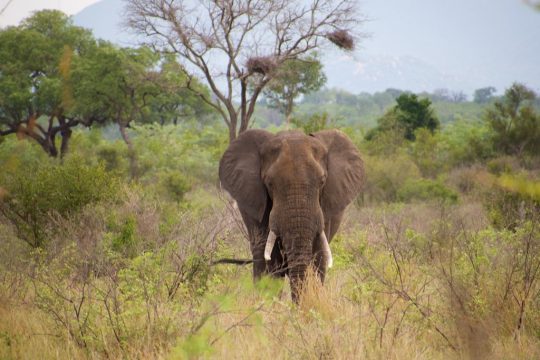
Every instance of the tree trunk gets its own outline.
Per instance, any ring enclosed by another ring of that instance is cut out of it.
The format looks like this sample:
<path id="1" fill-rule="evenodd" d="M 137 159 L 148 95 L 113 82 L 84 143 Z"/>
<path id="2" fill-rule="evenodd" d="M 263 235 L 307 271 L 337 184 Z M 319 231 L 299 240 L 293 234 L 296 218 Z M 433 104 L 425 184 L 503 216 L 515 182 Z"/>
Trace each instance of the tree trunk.
<path id="1" fill-rule="evenodd" d="M 67 152 L 68 151 L 69 143 L 70 140 L 72 135 L 72 130 L 69 128 L 66 129 L 61 131 L 61 138 L 62 136 L 60 151 L 60 157 L 63 158 Z"/>
<path id="2" fill-rule="evenodd" d="M 233 125 L 232 121 L 230 125 L 229 123 L 229 142 L 232 142 L 237 137 L 236 130 L 236 124 Z"/>
<path id="3" fill-rule="evenodd" d="M 128 154 L 130 165 L 130 175 L 132 179 L 136 179 L 139 175 L 138 163 L 135 149 L 133 144 L 127 132 L 127 128 L 125 124 L 120 120 L 118 123 L 120 133 L 122 137 L 128 148 Z"/>
<path id="4" fill-rule="evenodd" d="M 293 107 L 294 103 L 292 98 L 288 98 L 285 110 L 286 124 L 286 128 L 289 129 L 290 129 L 290 124 Z"/>
<path id="5" fill-rule="evenodd" d="M 58 157 L 58 151 L 56 147 L 55 140 L 55 136 L 53 135 L 47 135 L 47 137 L 42 141 L 38 141 L 46 153 L 50 156 L 54 158 Z"/>

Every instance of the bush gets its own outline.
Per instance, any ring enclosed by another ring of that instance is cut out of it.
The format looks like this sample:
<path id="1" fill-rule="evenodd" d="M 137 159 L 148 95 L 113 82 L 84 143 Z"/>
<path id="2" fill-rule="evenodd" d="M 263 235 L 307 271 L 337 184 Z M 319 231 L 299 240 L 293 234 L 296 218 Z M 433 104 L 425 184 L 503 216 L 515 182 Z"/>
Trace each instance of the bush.
<path id="1" fill-rule="evenodd" d="M 380 201 L 391 202 L 398 200 L 398 192 L 403 185 L 408 181 L 415 181 L 420 179 L 420 171 L 416 165 L 407 155 L 401 154 L 397 154 L 391 157 L 373 157 L 365 156 L 366 174 L 366 183 L 364 193 L 364 197 L 369 201 Z"/>
<path id="2" fill-rule="evenodd" d="M 438 134 L 440 145 L 446 156 L 445 162 L 448 166 L 452 166 L 468 164 L 484 161 L 493 155 L 493 146 L 491 140 L 492 133 L 490 129 L 482 122 L 460 119 L 448 125 Z"/>
<path id="3" fill-rule="evenodd" d="M 416 180 L 407 180 L 403 186 L 398 191 L 397 196 L 399 200 L 407 202 L 412 200 L 429 201 L 435 200 L 452 204 L 456 203 L 458 199 L 458 194 L 454 191 L 448 188 L 439 181 L 427 179 L 420 179 Z"/>
<path id="4" fill-rule="evenodd" d="M 477 166 L 471 166 L 469 167 L 460 167 L 454 169 L 449 173 L 447 183 L 451 185 L 452 188 L 457 189 L 460 193 L 467 194 L 475 195 L 481 193 L 482 185 L 480 179 L 483 177 L 489 177 L 490 175 L 483 167 Z"/>
<path id="5" fill-rule="evenodd" d="M 489 189 L 484 193 L 484 204 L 488 212 L 491 222 L 496 228 L 505 229 L 515 229 L 526 221 L 536 220 L 537 222 L 540 212 L 540 182 L 528 179 L 523 175 L 516 175 L 504 174 L 494 181 Z"/>
<path id="6" fill-rule="evenodd" d="M 510 156 L 502 156 L 491 160 L 487 163 L 487 167 L 490 172 L 496 175 L 499 175 L 505 173 L 511 173 L 519 171 L 520 167 L 520 162 L 517 158 Z"/>
<path id="7" fill-rule="evenodd" d="M 425 128 L 420 128 L 415 131 L 415 136 L 416 140 L 409 145 L 412 157 L 424 176 L 436 177 L 446 165 L 444 161 L 440 158 L 442 152 L 440 148 L 440 142 L 438 136 Z"/>
<path id="8" fill-rule="evenodd" d="M 0 201 L 0 212 L 15 228 L 18 236 L 33 247 L 41 247 L 55 227 L 53 220 L 54 216 L 67 217 L 76 213 L 89 204 L 105 200 L 114 199 L 119 189 L 117 180 L 105 171 L 104 167 L 100 165 L 84 165 L 82 159 L 74 157 L 66 160 L 64 164 L 57 163 L 47 164 L 34 164 L 34 166 L 15 166 L 9 174 L 4 176 L 0 185 L 5 188 L 6 194 Z"/>
<path id="9" fill-rule="evenodd" d="M 331 128 L 335 126 L 336 120 L 330 117 L 326 111 L 322 113 L 317 113 L 306 116 L 294 117 L 291 119 L 291 123 L 296 127 L 303 130 L 307 134 L 313 133 L 324 129 Z"/>
<path id="10" fill-rule="evenodd" d="M 190 180 L 182 174 L 178 172 L 170 172 L 165 175 L 161 176 L 161 180 L 165 190 L 168 196 L 176 202 L 180 202 L 184 199 L 184 195 L 191 190 L 192 184 Z"/>
<path id="11" fill-rule="evenodd" d="M 103 161 L 105 165 L 105 169 L 108 171 L 117 171 L 119 172 L 123 170 L 127 174 L 128 165 L 126 159 L 127 155 L 126 153 L 126 149 L 120 149 L 117 143 L 108 143 L 100 146 L 97 150 L 96 154 L 99 160 Z M 124 144 L 121 144 L 124 148 Z"/>
<path id="12" fill-rule="evenodd" d="M 227 145 L 228 138 L 226 132 L 219 127 L 211 127 L 199 128 L 194 125 L 176 126 L 171 125 L 162 127 L 153 125 L 134 126 L 135 135 L 134 141 L 140 164 L 144 171 L 141 175 L 140 182 L 148 186 L 160 185 L 160 176 L 175 173 L 181 174 L 164 182 L 170 182 L 171 186 L 178 189 L 178 185 L 188 179 L 198 180 L 199 183 L 209 183 L 214 184 L 218 181 L 216 169 L 220 159 Z M 181 192 L 189 187 L 187 183 L 180 186 Z"/>

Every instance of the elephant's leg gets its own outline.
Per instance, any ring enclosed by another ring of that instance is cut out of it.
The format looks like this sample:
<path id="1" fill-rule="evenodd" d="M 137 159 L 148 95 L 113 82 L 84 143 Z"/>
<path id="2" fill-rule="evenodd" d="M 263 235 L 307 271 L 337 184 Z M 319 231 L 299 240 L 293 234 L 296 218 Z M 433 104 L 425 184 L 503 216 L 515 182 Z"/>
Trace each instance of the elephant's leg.
<path id="1" fill-rule="evenodd" d="M 250 233 L 250 243 L 253 260 L 253 276 L 254 280 L 257 280 L 267 272 L 266 262 L 264 258 L 264 251 L 265 247 L 264 232 L 261 231 L 261 229 L 253 229 Z"/>
<path id="2" fill-rule="evenodd" d="M 267 227 L 252 218 L 240 208 L 239 209 L 248 233 L 253 262 L 253 279 L 257 280 L 266 273 L 266 264 L 264 258 L 264 253 L 266 238 L 268 231 Z"/>
<path id="3" fill-rule="evenodd" d="M 287 265 L 282 248 L 281 238 L 278 238 L 272 251 L 271 256 L 271 260 L 267 262 L 267 269 L 270 276 L 278 278 L 283 278 L 287 273 Z"/>
<path id="4" fill-rule="evenodd" d="M 254 280 L 258 280 L 263 275 L 268 274 L 273 277 L 277 277 L 282 278 L 287 274 L 286 261 L 283 256 L 281 240 L 282 239 L 278 238 L 271 254 L 271 260 L 267 262 L 264 258 L 264 253 L 269 231 L 268 226 L 255 221 L 241 211 L 242 216 L 248 232 L 253 261 L 253 276 Z"/>

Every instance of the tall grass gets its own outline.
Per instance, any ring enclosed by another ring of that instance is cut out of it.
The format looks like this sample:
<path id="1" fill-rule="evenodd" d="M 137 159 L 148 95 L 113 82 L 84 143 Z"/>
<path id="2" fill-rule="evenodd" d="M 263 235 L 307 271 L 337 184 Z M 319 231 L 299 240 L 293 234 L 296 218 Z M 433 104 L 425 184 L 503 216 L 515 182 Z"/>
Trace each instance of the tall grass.
<path id="1" fill-rule="evenodd" d="M 136 194 L 129 194 L 122 203 L 106 210 L 94 205 L 64 225 L 54 248 L 30 256 L 34 261 L 3 262 L 1 269 L 0 296 L 0 354 L 2 358 L 214 358 L 389 359 L 534 358 L 540 356 L 539 275 L 531 272 L 540 265 L 538 246 L 538 224 L 524 223 L 516 233 L 491 228 L 482 207 L 474 202 L 459 205 L 423 204 L 385 205 L 349 210 L 340 233 L 331 243 L 337 264 L 329 273 L 324 287 L 311 272 L 304 286 L 300 304 L 290 302 L 290 291 L 286 282 L 267 279 L 253 285 L 250 267 L 209 266 L 210 260 L 223 255 L 248 256 L 248 251 L 236 213 L 226 206 L 219 206 L 190 216 L 190 211 L 171 217 L 176 211 L 153 205 Z M 3 261 L 15 254 L 14 234 L 2 244 Z M 219 203 L 211 192 L 195 196 L 210 196 Z"/>

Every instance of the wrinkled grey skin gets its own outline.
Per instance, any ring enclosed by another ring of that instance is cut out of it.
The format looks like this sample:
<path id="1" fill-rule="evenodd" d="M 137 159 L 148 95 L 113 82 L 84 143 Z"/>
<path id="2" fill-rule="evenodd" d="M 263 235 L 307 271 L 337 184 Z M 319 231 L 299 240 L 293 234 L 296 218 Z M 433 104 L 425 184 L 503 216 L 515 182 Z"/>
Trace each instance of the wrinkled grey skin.
<path id="1" fill-rule="evenodd" d="M 337 231 L 346 207 L 360 193 L 363 182 L 363 163 L 356 148 L 345 134 L 337 130 L 326 130 L 307 135 L 299 131 L 284 131 L 275 135 L 263 130 L 247 130 L 231 143 L 220 161 L 219 175 L 222 186 L 235 199 L 248 231 L 253 260 L 253 275 L 255 279 L 266 273 L 276 277 L 290 276 L 292 297 L 296 303 L 309 265 L 313 264 L 323 282 L 328 261 L 320 235 L 324 231 L 329 243 Z M 265 246 L 270 230 L 278 236 L 269 261 L 264 260 Z"/>

